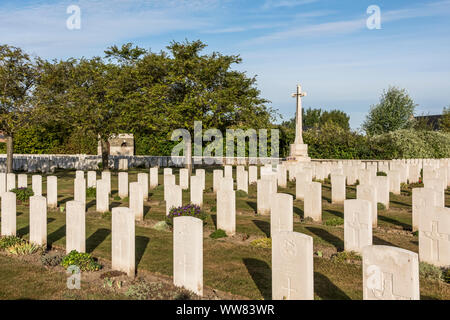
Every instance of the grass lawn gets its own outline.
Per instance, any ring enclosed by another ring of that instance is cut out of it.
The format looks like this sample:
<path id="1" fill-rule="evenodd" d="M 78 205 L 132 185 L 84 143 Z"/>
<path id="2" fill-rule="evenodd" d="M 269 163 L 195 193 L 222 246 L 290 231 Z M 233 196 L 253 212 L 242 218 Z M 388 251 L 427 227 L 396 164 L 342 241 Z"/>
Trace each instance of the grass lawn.
<path id="1" fill-rule="evenodd" d="M 271 249 L 251 246 L 251 240 L 270 236 L 270 217 L 256 215 L 256 186 L 250 186 L 248 195 L 240 193 L 236 196 L 237 206 L 237 231 L 236 236 L 214 240 L 208 235 L 215 230 L 215 195 L 212 191 L 212 167 L 206 169 L 206 189 L 204 195 L 204 211 L 209 214 L 204 231 L 204 285 L 228 293 L 252 299 L 271 299 Z M 314 287 L 316 299 L 362 299 L 362 269 L 360 260 L 356 258 L 339 258 L 343 249 L 343 225 L 332 225 L 343 219 L 343 205 L 331 205 L 331 185 L 323 184 L 322 192 L 323 224 L 303 221 L 303 202 L 294 200 L 294 230 L 312 236 L 314 240 Z M 97 298 L 108 299 L 125 298 L 122 293 L 109 290 L 106 294 L 97 287 L 86 285 L 74 295 L 64 286 L 67 276 L 62 272 L 53 271 L 4 255 L 0 259 L 0 299 L 32 298 L 45 299 L 80 299 Z M 163 186 L 150 190 L 149 200 L 144 204 L 144 221 L 136 223 L 136 259 L 138 274 L 146 272 L 169 279 L 172 274 L 173 240 L 171 231 L 158 231 L 151 227 L 165 217 L 165 203 L 163 199 Z M 378 211 L 378 227 L 373 232 L 373 244 L 378 245 L 391 245 L 418 252 L 418 237 L 411 233 L 411 189 L 405 185 L 400 196 L 391 195 L 391 209 Z M 86 250 L 94 256 L 107 261 L 111 261 L 111 213 L 102 214 L 95 212 L 95 198 L 87 198 L 86 233 Z M 55 248 L 65 248 L 65 213 L 55 210 L 48 212 L 48 244 Z M 450 284 L 439 281 L 421 277 L 421 299 L 450 299 Z M 58 204 L 63 206 L 66 201 L 73 200 L 73 182 L 76 171 L 58 171 Z M 29 237 L 29 208 L 25 205 L 17 205 L 17 235 L 25 238 Z M 112 172 L 112 184 L 111 207 L 128 206 L 127 198 L 124 202 L 117 197 L 117 172 Z M 137 181 L 137 172 L 149 172 L 144 169 L 129 170 L 129 182 Z M 278 192 L 295 194 L 295 183 L 289 182 L 286 189 L 279 188 Z M 355 198 L 356 187 L 347 186 L 347 199 Z M 183 192 L 183 204 L 189 203 L 189 189 Z M 450 192 L 446 192 L 446 205 L 450 207 Z M 43 192 L 45 196 L 47 179 L 43 178 Z M 160 168 L 159 183 L 163 182 L 163 172 Z M 179 183 L 178 169 L 173 169 Z M 31 188 L 31 175 L 27 180 Z"/>

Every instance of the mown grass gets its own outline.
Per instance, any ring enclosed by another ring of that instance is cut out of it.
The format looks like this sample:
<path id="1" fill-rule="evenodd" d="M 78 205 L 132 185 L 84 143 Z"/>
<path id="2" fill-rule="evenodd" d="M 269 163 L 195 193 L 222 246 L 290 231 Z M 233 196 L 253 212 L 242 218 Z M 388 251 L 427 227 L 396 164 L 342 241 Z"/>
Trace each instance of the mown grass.
<path id="1" fill-rule="evenodd" d="M 249 186 L 248 195 L 237 196 L 237 236 L 217 240 L 209 238 L 209 234 L 215 230 L 215 195 L 212 191 L 212 168 L 207 168 L 206 173 L 206 190 L 204 196 L 204 210 L 209 214 L 204 234 L 204 285 L 254 299 L 271 299 L 271 250 L 250 246 L 250 240 L 270 236 L 270 217 L 256 215 L 256 186 Z M 324 184 L 322 190 L 323 224 L 302 222 L 303 214 L 303 201 L 294 200 L 294 230 L 312 236 L 314 240 L 314 251 L 320 250 L 329 254 L 314 258 L 315 299 L 362 299 L 362 270 L 359 264 L 337 263 L 329 258 L 330 255 L 343 250 L 343 226 L 326 226 L 325 221 L 343 217 L 343 205 L 331 205 L 331 185 Z M 165 204 L 163 200 L 163 186 L 159 187 L 150 191 L 149 200 L 144 207 L 144 222 L 136 225 L 136 262 L 138 270 L 146 270 L 168 276 L 172 276 L 173 242 L 171 232 L 154 230 L 151 226 L 165 218 Z M 374 244 L 392 245 L 418 252 L 418 238 L 411 234 L 411 196 L 403 192 L 400 196 L 391 195 L 391 209 L 378 212 L 379 228 L 374 230 Z M 95 212 L 95 199 L 87 198 L 86 231 L 86 249 L 96 257 L 111 260 L 111 215 L 103 215 Z M 49 245 L 65 248 L 65 213 L 56 210 L 48 212 L 48 241 Z M 421 279 L 421 293 L 423 298 L 442 299 L 450 299 L 450 285 L 425 279 Z M 74 171 L 57 171 L 59 199 L 59 206 L 73 199 L 73 187 Z M 9 281 L 8 274 L 3 274 L 2 269 L 8 269 L 7 261 L 1 258 L 0 263 L 0 298 L 11 298 L 20 296 L 13 284 L 2 286 Z M 29 207 L 20 204 L 17 208 L 17 234 L 25 238 L 29 237 Z M 111 207 L 128 206 L 128 201 L 114 200 L 117 193 L 117 172 L 112 172 L 112 182 Z M 30 266 L 24 266 L 10 272 L 32 274 L 36 271 Z M 277 191 L 295 195 L 295 183 L 289 182 L 287 187 Z M 147 172 L 147 170 L 129 170 L 129 182 L 137 181 L 137 172 Z M 347 186 L 347 198 L 355 198 L 357 189 L 353 186 Z M 61 293 L 64 288 L 54 285 L 53 289 L 55 297 L 65 298 Z M 189 203 L 189 190 L 184 190 L 183 195 L 183 204 Z M 23 290 L 41 290 L 29 284 L 24 284 Z M 159 184 L 163 183 L 162 168 L 159 173 Z M 42 279 L 51 283 L 52 279 L 43 274 Z M 31 281 L 27 275 L 19 283 Z M 178 184 L 178 169 L 173 169 Z M 387 233 L 386 230 L 398 230 L 398 233 Z M 47 189 L 44 178 L 43 193 Z M 450 196 L 447 192 L 446 200 L 448 205 Z M 11 279 L 22 279 L 17 275 Z"/>

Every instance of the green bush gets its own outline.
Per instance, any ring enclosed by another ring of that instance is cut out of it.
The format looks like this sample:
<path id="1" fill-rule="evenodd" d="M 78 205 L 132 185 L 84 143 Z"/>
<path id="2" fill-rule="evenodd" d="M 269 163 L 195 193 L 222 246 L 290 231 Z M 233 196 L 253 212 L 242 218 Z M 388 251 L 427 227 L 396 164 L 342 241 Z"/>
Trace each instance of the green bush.
<path id="1" fill-rule="evenodd" d="M 10 191 L 16 194 L 16 199 L 23 202 L 28 202 L 30 197 L 34 195 L 34 193 L 32 189 L 30 188 L 15 188 Z"/>
<path id="2" fill-rule="evenodd" d="M 450 283 L 450 268 L 448 268 L 444 270 L 442 274 L 442 278 L 444 282 L 449 283 Z"/>
<path id="3" fill-rule="evenodd" d="M 27 255 L 32 254 L 37 251 L 40 247 L 27 241 L 24 240 L 20 242 L 7 248 L 5 250 L 11 254 L 18 255 Z"/>
<path id="4" fill-rule="evenodd" d="M 225 231 L 221 229 L 219 229 L 217 230 L 212 233 L 211 233 L 209 237 L 213 239 L 217 239 L 227 237 L 227 235 Z"/>
<path id="5" fill-rule="evenodd" d="M 24 240 L 18 237 L 14 236 L 7 236 L 5 237 L 1 237 L 0 240 L 0 249 L 4 249 L 3 250 L 7 249 L 7 248 L 15 245 L 24 242 Z"/>
<path id="6" fill-rule="evenodd" d="M 75 250 L 72 250 L 71 252 L 62 259 L 61 265 L 62 265 L 66 270 L 69 266 L 74 265 L 78 266 L 81 271 L 97 271 L 101 269 L 101 265 L 96 262 L 94 258 L 90 254 L 86 253 L 80 253 Z"/>
<path id="7" fill-rule="evenodd" d="M 386 173 L 382 171 L 379 171 L 375 174 L 378 176 L 387 176 L 387 174 Z"/>
<path id="8" fill-rule="evenodd" d="M 435 280 L 439 280 L 442 279 L 442 271 L 440 268 L 430 264 L 424 262 L 420 262 L 419 265 L 419 273 L 422 277 Z"/>
<path id="9" fill-rule="evenodd" d="M 377 210 L 386 210 L 386 206 L 382 203 L 377 203 Z"/>
<path id="10" fill-rule="evenodd" d="M 261 239 L 256 239 L 250 242 L 250 245 L 254 247 L 260 248 L 264 248 L 269 249 L 272 247 L 272 239 L 270 238 L 259 238 Z"/>
<path id="11" fill-rule="evenodd" d="M 58 252 L 46 252 L 41 255 L 41 263 L 45 266 L 56 266 L 60 265 L 64 256 L 62 253 Z"/>
<path id="12" fill-rule="evenodd" d="M 86 189 L 86 198 L 95 198 L 96 196 L 96 188 L 94 187 L 90 187 Z"/>
<path id="13" fill-rule="evenodd" d="M 333 218 L 325 221 L 325 225 L 330 226 L 336 226 L 343 225 L 344 223 L 344 219 L 343 219 L 339 217 L 335 217 L 337 218 Z"/>
<path id="14" fill-rule="evenodd" d="M 244 198 L 249 196 L 248 195 L 245 191 L 241 190 L 237 190 L 236 193 L 236 197 Z"/>

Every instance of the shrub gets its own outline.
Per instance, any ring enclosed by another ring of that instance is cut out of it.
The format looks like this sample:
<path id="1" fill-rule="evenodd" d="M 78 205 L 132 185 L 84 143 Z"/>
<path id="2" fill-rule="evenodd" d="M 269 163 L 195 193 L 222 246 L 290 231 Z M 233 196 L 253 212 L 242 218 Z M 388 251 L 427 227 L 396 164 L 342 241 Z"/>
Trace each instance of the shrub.
<path id="1" fill-rule="evenodd" d="M 240 198 L 247 197 L 248 197 L 248 195 L 245 191 L 241 190 L 237 190 L 236 193 L 236 197 L 242 197 Z"/>
<path id="2" fill-rule="evenodd" d="M 75 250 L 72 250 L 71 252 L 62 259 L 61 265 L 62 265 L 66 270 L 69 266 L 74 265 L 78 266 L 81 271 L 97 271 L 101 269 L 101 265 L 96 262 L 94 258 L 90 254 L 86 253 L 80 253 Z"/>
<path id="3" fill-rule="evenodd" d="M 7 248 L 6 250 L 10 253 L 16 255 L 27 255 L 32 254 L 38 250 L 39 246 L 30 243 L 24 240 L 23 241 Z"/>
<path id="4" fill-rule="evenodd" d="M 377 203 L 377 210 L 386 210 L 386 206 L 382 203 Z"/>
<path id="5" fill-rule="evenodd" d="M 90 187 L 86 189 L 86 198 L 95 198 L 96 196 L 96 188 L 94 187 Z"/>
<path id="6" fill-rule="evenodd" d="M 386 173 L 382 171 L 378 171 L 376 175 L 379 176 L 387 176 L 387 174 Z"/>
<path id="7" fill-rule="evenodd" d="M 166 216 L 166 222 L 169 226 L 173 226 L 173 219 L 176 217 L 184 216 L 188 216 L 195 217 L 200 219 L 205 223 L 207 216 L 201 209 L 198 205 L 190 204 L 184 206 L 170 208 L 169 215 Z"/>
<path id="8" fill-rule="evenodd" d="M 42 264 L 45 266 L 56 266 L 60 265 L 64 256 L 62 253 L 58 252 L 49 252 L 42 254 L 41 259 Z"/>
<path id="9" fill-rule="evenodd" d="M 34 193 L 32 189 L 30 188 L 15 188 L 10 191 L 16 194 L 16 199 L 23 202 L 28 202 L 30 197 L 34 195 Z"/>
<path id="10" fill-rule="evenodd" d="M 169 225 L 165 222 L 167 221 L 160 221 L 156 223 L 152 228 L 159 231 L 166 231 L 170 229 Z"/>
<path id="11" fill-rule="evenodd" d="M 448 268 L 444 270 L 442 274 L 442 278 L 444 282 L 449 283 L 450 283 L 450 268 Z"/>
<path id="12" fill-rule="evenodd" d="M 227 237 L 227 235 L 225 231 L 221 229 L 219 229 L 210 234 L 210 238 L 215 239 L 217 239 Z"/>
<path id="13" fill-rule="evenodd" d="M 256 239 L 250 242 L 250 245 L 254 247 L 260 248 L 264 248 L 269 249 L 272 247 L 272 239 L 270 238 L 259 238 L 261 239 Z"/>
<path id="14" fill-rule="evenodd" d="M 420 262 L 419 265 L 419 272 L 422 277 L 430 279 L 437 280 L 441 279 L 443 274 L 441 269 L 440 268 L 430 264 L 424 262 Z"/>
<path id="15" fill-rule="evenodd" d="M 344 223 L 344 219 L 343 219 L 339 217 L 335 217 L 337 218 L 333 218 L 325 221 L 325 225 L 330 226 L 334 226 L 343 225 Z"/>
<path id="16" fill-rule="evenodd" d="M 14 236 L 7 236 L 5 237 L 1 237 L 0 240 L 0 249 L 2 249 L 4 250 L 14 245 L 22 243 L 24 240 L 18 237 Z"/>

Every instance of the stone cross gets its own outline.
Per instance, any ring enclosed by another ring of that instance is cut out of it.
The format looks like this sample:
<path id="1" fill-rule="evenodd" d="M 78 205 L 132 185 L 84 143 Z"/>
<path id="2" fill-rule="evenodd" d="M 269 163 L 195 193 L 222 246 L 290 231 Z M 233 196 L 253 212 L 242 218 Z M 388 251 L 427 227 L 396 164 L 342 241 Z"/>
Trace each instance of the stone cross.
<path id="1" fill-rule="evenodd" d="M 307 94 L 306 92 L 302 92 L 301 87 L 301 85 L 297 85 L 297 92 L 292 94 L 292 97 L 294 97 L 297 99 L 296 114 L 296 133 L 295 140 L 294 144 L 303 144 L 302 131 L 302 107 L 301 98 L 308 95 Z"/>

